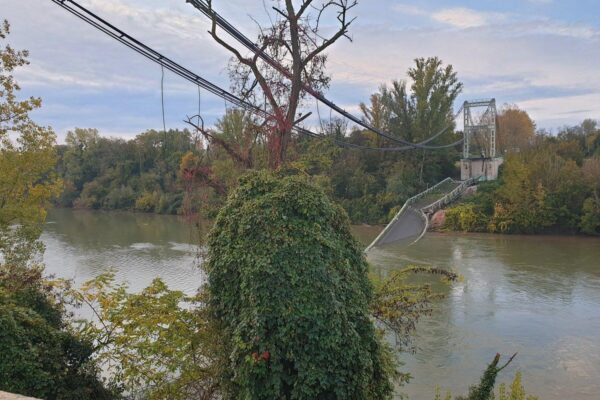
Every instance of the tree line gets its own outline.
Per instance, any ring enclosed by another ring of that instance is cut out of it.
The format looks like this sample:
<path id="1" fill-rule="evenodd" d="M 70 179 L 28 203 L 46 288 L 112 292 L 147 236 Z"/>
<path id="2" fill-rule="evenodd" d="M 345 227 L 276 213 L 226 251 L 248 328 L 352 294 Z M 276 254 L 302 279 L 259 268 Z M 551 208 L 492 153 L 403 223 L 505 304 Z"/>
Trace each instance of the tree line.
<path id="1" fill-rule="evenodd" d="M 591 235 L 600 235 L 600 130 L 596 120 L 587 119 L 575 126 L 562 128 L 555 136 L 543 131 L 534 131 L 534 125 L 525 112 L 512 107 L 506 110 L 500 117 L 499 146 L 505 156 L 505 162 L 501 167 L 498 181 L 480 184 L 476 194 L 446 211 L 446 228 L 452 230 L 503 233 L 581 233 Z"/>
<path id="2" fill-rule="evenodd" d="M 380 137 L 333 119 L 321 126 L 322 140 L 294 135 L 292 127 L 307 117 L 298 115 L 308 87 L 325 90 L 329 82 L 324 51 L 337 40 L 347 36 L 355 1 L 323 2 L 285 0 L 285 8 L 276 8 L 272 26 L 263 28 L 256 43 L 275 60 L 276 68 L 258 56 L 247 58 L 220 37 L 213 8 L 211 37 L 234 55 L 230 71 L 238 94 L 271 113 L 263 122 L 240 110 L 231 110 L 213 127 L 205 127 L 200 116 L 189 120 L 191 131 L 148 131 L 131 140 L 107 139 L 91 128 L 69 131 L 65 145 L 55 146 L 55 133 L 32 122 L 28 113 L 42 104 L 40 99 L 17 100 L 18 87 L 11 72 L 27 62 L 27 54 L 8 47 L 0 49 L 0 166 L 0 389 L 50 399 L 187 398 L 386 399 L 393 397 L 394 385 L 409 381 L 397 355 L 408 347 L 418 319 L 433 311 L 433 301 L 441 296 L 430 284 L 412 281 L 414 274 L 432 275 L 449 284 L 458 277 L 452 271 L 415 267 L 374 278 L 358 244 L 350 234 L 348 214 L 353 222 L 381 222 L 412 193 L 456 172 L 457 149 L 395 153 L 348 151 L 337 146 L 339 141 L 361 146 L 378 147 L 389 144 Z M 67 206 L 215 216 L 215 222 L 208 238 L 204 269 L 208 280 L 193 297 L 171 289 L 158 279 L 140 293 L 131 293 L 110 274 L 101 275 L 78 288 L 43 274 L 41 231 L 51 201 Z M 452 104 L 462 88 L 452 67 L 435 58 L 417 59 L 409 72 L 412 83 L 395 82 L 372 96 L 361 108 L 368 123 L 418 142 L 452 123 Z M 484 400 L 492 398 L 495 380 L 504 367 L 497 355 L 463 399 Z M 325 38 L 319 28 L 322 15 L 331 12 L 340 26 Z M 67 306 L 92 308 L 95 320 L 74 319 Z M 439 143 L 449 143 L 458 135 L 452 127 Z M 5 22 L 0 37 L 5 40 L 10 29 Z M 385 335 L 398 337 L 395 348 Z M 515 391 L 523 394 L 517 379 Z"/>
<path id="3" fill-rule="evenodd" d="M 267 151 L 259 143 L 253 146 L 252 167 L 236 162 L 222 146 L 208 145 L 189 130 L 147 131 L 130 140 L 101 137 L 96 129 L 76 129 L 67 133 L 65 144 L 57 146 L 58 161 L 57 172 L 64 182 L 64 188 L 56 203 L 63 207 L 129 210 L 170 214 L 199 213 L 211 219 L 223 203 L 229 190 L 246 171 L 267 167 Z M 498 182 L 480 184 L 478 194 L 448 212 L 447 229 L 504 233 L 537 233 L 552 232 L 598 234 L 600 134 L 596 121 L 586 120 L 575 126 L 560 128 L 556 135 L 537 129 L 527 112 L 514 106 L 505 106 L 498 115 L 498 149 L 505 159 Z M 440 150 L 416 150 L 400 153 L 357 150 L 339 147 L 334 140 L 343 139 L 349 143 L 377 147 L 382 138 L 365 130 L 351 129 L 340 119 L 323 124 L 324 139 L 297 137 L 290 145 L 290 161 L 286 167 L 308 174 L 323 187 L 332 198 L 343 206 L 353 223 L 386 223 L 406 199 L 448 176 L 457 178 L 460 153 L 456 148 Z M 361 104 L 365 117 L 386 129 L 407 132 L 416 140 L 424 139 L 429 131 L 404 128 L 391 110 L 399 104 L 385 85 L 380 93 L 374 94 L 369 105 Z M 216 123 L 212 136 L 243 149 L 246 127 L 254 122 L 244 111 L 231 109 Z M 424 121 L 415 109 L 400 121 Z M 185 171 L 204 172 L 191 181 Z M 394 82 L 393 86 L 402 94 L 403 83 Z M 189 211 L 185 204 L 194 204 Z"/>

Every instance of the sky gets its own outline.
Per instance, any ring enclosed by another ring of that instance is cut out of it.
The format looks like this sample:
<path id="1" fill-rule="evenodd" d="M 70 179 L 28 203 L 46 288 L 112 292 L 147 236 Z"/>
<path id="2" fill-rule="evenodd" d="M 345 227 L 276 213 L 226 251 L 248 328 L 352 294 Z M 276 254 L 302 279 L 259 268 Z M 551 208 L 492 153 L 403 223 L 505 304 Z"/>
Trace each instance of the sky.
<path id="1" fill-rule="evenodd" d="M 357 18 L 349 30 L 353 40 L 340 40 L 330 48 L 327 69 L 333 80 L 325 96 L 357 115 L 359 102 L 365 102 L 384 83 L 404 79 L 415 58 L 437 56 L 455 68 L 465 87 L 454 108 L 466 100 L 495 97 L 498 105 L 515 104 L 529 112 L 539 128 L 554 130 L 562 126 L 578 124 L 585 118 L 600 119 L 600 0 L 551 0 L 457 1 L 424 0 L 418 1 L 360 0 L 351 13 Z M 31 63 L 14 74 L 22 87 L 22 96 L 40 96 L 44 106 L 33 114 L 37 123 L 54 127 L 60 143 L 67 131 L 76 128 L 97 128 L 102 135 L 129 138 L 148 129 L 162 129 L 161 94 L 161 68 L 86 24 L 48 0 L 0 0 L 0 17 L 11 22 L 11 34 L 8 41 L 12 47 L 29 49 Z M 184 0 L 77 0 L 81 4 L 130 34 L 212 82 L 229 89 L 227 67 L 229 54 L 208 36 L 209 21 Z M 183 118 L 198 113 L 198 106 L 207 120 L 213 121 L 224 113 L 226 103 L 202 90 L 199 97 L 197 87 L 166 71 L 164 79 L 166 129 L 184 127 Z M 255 21 L 268 22 L 267 12 L 274 0 L 212 0 L 215 9 L 249 37 L 256 35 Z M 329 114 L 321 107 L 321 115 L 328 120 Z"/>

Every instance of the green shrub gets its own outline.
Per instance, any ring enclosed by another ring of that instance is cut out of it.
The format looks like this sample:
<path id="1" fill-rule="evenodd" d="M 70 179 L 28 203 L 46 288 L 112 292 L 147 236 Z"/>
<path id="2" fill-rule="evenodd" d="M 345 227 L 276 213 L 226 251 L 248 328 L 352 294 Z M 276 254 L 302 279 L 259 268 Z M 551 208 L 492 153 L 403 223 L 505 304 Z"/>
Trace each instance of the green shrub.
<path id="1" fill-rule="evenodd" d="M 522 384 L 522 379 L 521 372 L 517 372 L 513 381 L 508 389 L 508 391 L 505 383 L 500 384 L 498 391 L 498 395 L 495 397 L 493 393 L 489 392 L 487 398 L 491 400 L 495 399 L 500 400 L 538 400 L 538 397 L 526 394 L 525 390 Z M 452 400 L 452 396 L 450 392 L 447 392 L 445 396 L 442 397 L 439 387 L 437 387 L 434 400 Z M 467 400 L 471 400 L 470 396 Z M 460 398 L 456 399 L 460 400 Z"/>
<path id="2" fill-rule="evenodd" d="M 110 191 L 104 199 L 104 208 L 111 209 L 130 209 L 133 207 L 136 200 L 136 195 L 132 188 L 128 186 L 120 186 L 122 187 L 115 188 Z"/>
<path id="3" fill-rule="evenodd" d="M 348 218 L 342 209 L 331 202 L 322 191 L 302 177 L 281 177 L 267 173 L 254 173 L 243 178 L 220 212 L 208 240 L 208 259 L 205 265 L 208 278 L 209 308 L 222 333 L 223 351 L 219 356 L 226 366 L 222 375 L 224 399 L 382 399 L 390 397 L 393 389 L 390 379 L 392 369 L 387 347 L 380 341 L 369 315 L 369 306 L 372 300 L 372 288 L 367 276 L 367 264 L 357 243 L 350 233 Z"/>
<path id="4" fill-rule="evenodd" d="M 144 192 L 135 202 L 135 210 L 143 212 L 154 212 L 159 205 L 160 199 L 160 193 L 156 192 Z"/>
<path id="5" fill-rule="evenodd" d="M 67 329 L 64 319 L 65 314 L 62 306 L 55 301 L 51 286 L 46 287 L 42 284 L 41 269 L 14 268 L 3 264 L 0 269 L 0 390 L 47 399 L 96 399 L 100 400 L 118 398 L 115 392 L 104 387 L 91 356 L 94 350 L 92 343 L 81 340 Z"/>
<path id="6" fill-rule="evenodd" d="M 600 199 L 596 197 L 591 197 L 586 199 L 583 205 L 583 214 L 581 218 L 580 228 L 583 233 L 591 235 L 600 235 Z"/>
<path id="7" fill-rule="evenodd" d="M 487 224 L 487 218 L 483 213 L 479 212 L 477 207 L 473 204 L 460 204 L 446 210 L 444 224 L 446 229 L 454 231 L 473 232 L 484 231 Z"/>

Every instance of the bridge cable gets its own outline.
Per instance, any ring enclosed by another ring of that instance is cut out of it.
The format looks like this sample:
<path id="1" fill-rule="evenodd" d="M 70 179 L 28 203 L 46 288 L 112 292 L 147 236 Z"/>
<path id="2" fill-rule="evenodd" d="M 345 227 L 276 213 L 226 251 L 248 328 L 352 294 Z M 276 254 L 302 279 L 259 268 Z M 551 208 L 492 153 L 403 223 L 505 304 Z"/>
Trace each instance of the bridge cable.
<path id="1" fill-rule="evenodd" d="M 217 13 L 204 0 L 185 0 L 210 19 L 215 20 L 216 24 L 249 50 L 257 55 L 272 67 L 289 79 L 292 77 L 290 72 L 276 60 L 269 55 L 262 49 Z M 425 147 L 424 145 L 432 141 L 439 135 L 435 135 L 418 143 L 414 143 L 391 135 L 379 129 L 374 127 L 361 119 L 346 111 L 334 103 L 323 96 L 322 94 L 303 82 L 302 89 L 330 108 L 364 128 L 369 130 L 391 141 L 418 148 L 427 148 L 431 149 L 442 148 L 446 145 Z"/>
<path id="2" fill-rule="evenodd" d="M 129 35 L 76 2 L 72 0 L 50 0 L 65 10 L 141 55 L 188 81 L 229 102 L 262 118 L 273 118 L 269 112 L 243 100 L 235 95 L 203 78 L 177 63 Z M 354 144 L 335 139 L 335 143 L 343 147 L 377 151 L 403 151 L 416 149 L 414 145 L 409 145 L 398 147 L 371 147 Z M 316 138 L 326 137 L 299 126 L 292 127 L 296 133 Z M 420 146 L 420 148 L 429 148 L 434 149 L 451 147 L 461 142 L 463 139 L 454 143 L 440 146 Z"/>

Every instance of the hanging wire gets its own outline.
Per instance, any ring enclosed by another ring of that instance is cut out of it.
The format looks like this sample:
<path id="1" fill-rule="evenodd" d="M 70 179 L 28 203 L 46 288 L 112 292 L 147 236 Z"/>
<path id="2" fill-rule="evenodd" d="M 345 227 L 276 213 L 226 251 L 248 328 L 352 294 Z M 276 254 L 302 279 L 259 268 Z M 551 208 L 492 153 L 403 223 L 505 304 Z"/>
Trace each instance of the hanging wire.
<path id="1" fill-rule="evenodd" d="M 201 87 L 197 84 L 198 102 L 197 123 L 198 126 L 202 126 L 203 129 L 204 124 L 203 120 L 201 116 Z M 197 149 L 198 145 L 199 135 L 197 131 L 194 135 L 193 140 L 193 148 L 190 150 L 194 151 Z"/>
<path id="2" fill-rule="evenodd" d="M 322 135 L 325 131 L 325 129 L 323 127 L 323 123 L 321 117 L 319 105 L 318 99 L 317 101 L 316 99 L 317 116 L 318 114 L 319 124 L 321 129 L 321 133 Z"/>
<path id="3" fill-rule="evenodd" d="M 200 119 L 201 111 L 201 87 L 199 86 L 197 86 L 198 92 L 198 116 Z"/>
<path id="4" fill-rule="evenodd" d="M 164 91 L 164 67 L 165 66 L 161 65 L 161 106 L 162 112 L 163 132 L 164 136 L 163 149 L 163 156 L 165 152 L 166 151 L 167 139 L 166 127 L 165 112 Z"/>
<path id="5" fill-rule="evenodd" d="M 72 0 L 51 0 L 56 4 L 109 36 L 145 57 L 187 80 L 228 101 L 236 106 L 250 111 L 259 116 L 267 118 L 272 116 L 266 112 L 266 105 L 264 110 L 249 103 L 229 92 L 217 86 L 173 61 L 129 35 Z M 442 131 L 426 140 L 418 143 L 409 143 L 403 140 L 393 138 L 393 142 L 407 143 L 403 146 L 397 147 L 385 147 L 375 148 L 358 145 L 342 141 L 336 141 L 340 146 L 359 149 L 382 151 L 404 151 L 419 148 L 439 149 L 452 147 L 461 143 L 465 138 L 446 145 L 432 146 L 424 145 L 431 141 L 449 128 L 445 127 Z M 295 132 L 318 138 L 322 136 L 301 127 L 294 127 Z M 337 112 L 341 112 L 338 107 L 317 93 L 312 96 L 318 96 L 317 99 L 333 109 Z M 356 122 L 357 118 L 344 112 L 343 115 Z M 251 47 L 255 45 L 249 41 L 243 44 Z M 199 4 L 197 0 L 187 0 L 195 5 Z M 166 133 L 166 124 L 163 117 L 163 126 Z M 366 128 L 380 134 L 377 129 Z M 358 121 L 359 125 L 364 126 L 363 121 Z M 389 138 L 388 134 L 383 134 L 384 137 Z"/>

